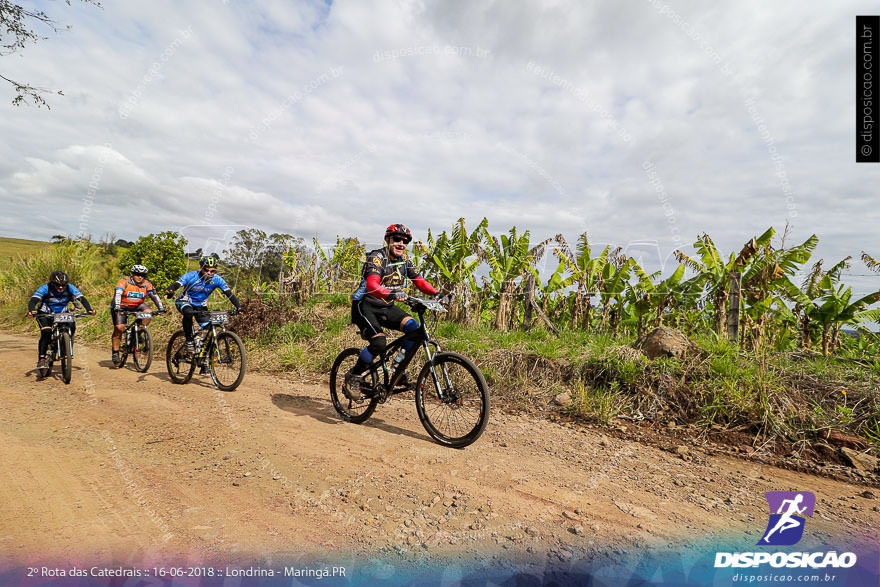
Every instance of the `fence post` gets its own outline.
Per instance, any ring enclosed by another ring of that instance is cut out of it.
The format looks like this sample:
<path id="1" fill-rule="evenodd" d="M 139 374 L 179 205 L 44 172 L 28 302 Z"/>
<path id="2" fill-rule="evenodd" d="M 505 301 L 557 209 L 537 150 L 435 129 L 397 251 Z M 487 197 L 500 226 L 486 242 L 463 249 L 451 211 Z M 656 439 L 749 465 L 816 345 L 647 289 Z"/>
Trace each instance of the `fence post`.
<path id="1" fill-rule="evenodd" d="M 739 272 L 734 272 L 730 274 L 729 289 L 729 304 L 727 316 L 727 336 L 730 341 L 739 342 L 740 311 L 741 303 L 741 282 L 742 274 Z"/>
<path id="2" fill-rule="evenodd" d="M 524 306 L 523 329 L 527 330 L 531 328 L 533 316 L 532 315 L 535 296 L 535 275 L 529 274 L 526 280 L 526 288 Z"/>

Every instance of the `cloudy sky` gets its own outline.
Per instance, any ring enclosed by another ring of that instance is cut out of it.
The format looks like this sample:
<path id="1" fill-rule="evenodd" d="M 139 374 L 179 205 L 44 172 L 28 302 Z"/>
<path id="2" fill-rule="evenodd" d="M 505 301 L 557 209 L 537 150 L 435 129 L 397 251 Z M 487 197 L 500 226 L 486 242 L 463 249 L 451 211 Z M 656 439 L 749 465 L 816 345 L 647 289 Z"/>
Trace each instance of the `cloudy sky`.
<path id="1" fill-rule="evenodd" d="M 586 230 L 594 243 L 620 245 L 655 266 L 705 231 L 728 253 L 768 227 L 790 227 L 789 245 L 818 233 L 821 255 L 830 263 L 865 250 L 879 257 L 878 164 L 855 164 L 855 15 L 877 13 L 877 2 L 632 0 L 610 1 L 320 1 L 105 1 L 103 7 L 57 1 L 32 3 L 69 29 L 0 60 L 0 74 L 65 94 L 47 96 L 52 110 L 11 106 L 12 86 L 0 86 L 0 202 L 0 235 L 45 240 L 56 234 L 114 235 L 127 239 L 162 230 L 182 230 L 194 244 L 217 243 L 242 226 L 330 241 L 343 234 L 376 244 L 389 222 L 405 222 L 421 238 L 464 217 L 470 228 L 487 216 L 492 233 L 529 229 L 535 241 L 563 232 L 571 242 Z M 878 283 L 859 262 L 851 279 L 862 291 Z"/>

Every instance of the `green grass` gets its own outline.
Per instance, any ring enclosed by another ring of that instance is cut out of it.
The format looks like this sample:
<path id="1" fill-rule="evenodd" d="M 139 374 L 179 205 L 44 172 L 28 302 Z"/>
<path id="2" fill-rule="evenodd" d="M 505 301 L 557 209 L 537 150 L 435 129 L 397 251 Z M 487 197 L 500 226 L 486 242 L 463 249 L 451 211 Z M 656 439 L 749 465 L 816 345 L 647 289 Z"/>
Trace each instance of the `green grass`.
<path id="1" fill-rule="evenodd" d="M 0 237 L 0 270 L 7 271 L 16 260 L 22 257 L 28 257 L 48 248 L 52 245 L 47 242 L 4 237 Z"/>

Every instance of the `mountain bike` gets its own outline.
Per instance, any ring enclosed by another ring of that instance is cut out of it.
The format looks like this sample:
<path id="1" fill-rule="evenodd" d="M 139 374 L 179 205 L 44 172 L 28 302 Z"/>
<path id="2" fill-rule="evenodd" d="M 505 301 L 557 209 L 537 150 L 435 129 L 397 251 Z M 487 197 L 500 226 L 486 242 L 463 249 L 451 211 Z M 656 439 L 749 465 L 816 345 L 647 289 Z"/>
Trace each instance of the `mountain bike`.
<path id="1" fill-rule="evenodd" d="M 234 311 L 207 311 L 196 316 L 200 329 L 195 333 L 194 342 L 195 351 L 191 354 L 186 352 L 186 340 L 183 330 L 178 330 L 169 341 L 166 352 L 166 364 L 171 381 L 177 384 L 186 384 L 191 378 L 197 366 L 201 373 L 209 372 L 214 383 L 220 390 L 231 391 L 237 388 L 243 379 L 246 367 L 246 357 L 243 343 L 237 334 L 226 330 L 226 326 Z"/>
<path id="2" fill-rule="evenodd" d="M 62 379 L 66 385 L 71 382 L 73 350 L 73 328 L 77 318 L 89 314 L 65 311 L 60 313 L 42 312 L 35 313 L 35 317 L 52 317 L 53 321 L 50 345 L 47 352 L 47 367 L 39 369 L 40 378 L 46 378 L 51 372 L 53 364 L 56 359 L 60 361 Z"/>
<path id="3" fill-rule="evenodd" d="M 361 348 L 349 348 L 342 351 L 335 360 L 330 372 L 330 396 L 335 409 L 347 422 L 362 423 L 372 415 L 378 405 L 393 395 L 414 389 L 416 408 L 420 420 L 429 435 L 440 444 L 455 448 L 462 448 L 475 442 L 485 430 L 489 416 L 489 398 L 487 384 L 481 372 L 471 360 L 457 353 L 442 351 L 438 342 L 432 339 L 426 325 L 425 314 L 428 310 L 435 312 L 447 312 L 442 304 L 435 300 L 409 296 L 404 302 L 418 314 L 419 329 L 403 335 L 389 343 L 364 373 L 360 398 L 355 398 L 345 383 L 345 377 L 358 359 Z M 420 349 L 424 349 L 427 359 L 418 376 L 414 387 L 406 383 L 405 370 Z M 394 369 L 389 369 L 389 358 L 395 355 L 406 341 L 413 341 L 412 346 L 406 350 L 402 362 Z"/>
<path id="4" fill-rule="evenodd" d="M 147 326 L 142 323 L 142 319 L 149 319 L 163 313 L 158 311 L 154 313 L 139 311 L 120 310 L 124 315 L 126 326 L 119 352 L 119 360 L 115 364 L 116 368 L 123 368 L 130 353 L 137 371 L 144 373 L 149 369 L 153 356 L 153 346 L 151 333 Z M 136 317 L 129 325 L 128 321 L 131 316 Z"/>

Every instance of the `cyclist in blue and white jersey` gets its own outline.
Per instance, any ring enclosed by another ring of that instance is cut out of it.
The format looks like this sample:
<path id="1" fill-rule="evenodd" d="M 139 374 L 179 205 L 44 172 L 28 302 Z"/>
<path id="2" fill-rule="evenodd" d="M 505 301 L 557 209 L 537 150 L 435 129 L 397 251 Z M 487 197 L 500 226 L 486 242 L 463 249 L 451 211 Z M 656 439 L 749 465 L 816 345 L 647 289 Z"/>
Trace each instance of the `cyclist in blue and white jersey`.
<path id="1" fill-rule="evenodd" d="M 200 259 L 200 270 L 188 272 L 180 277 L 165 290 L 166 298 L 171 299 L 178 288 L 183 287 L 182 291 L 175 301 L 175 305 L 183 316 L 182 324 L 186 340 L 186 352 L 192 354 L 194 350 L 194 335 L 193 318 L 195 317 L 201 321 L 199 315 L 209 312 L 206 303 L 207 299 L 215 289 L 219 289 L 232 303 L 238 312 L 243 312 L 241 304 L 224 279 L 216 274 L 217 260 L 214 256 L 205 256 Z"/>
<path id="2" fill-rule="evenodd" d="M 69 304 L 75 300 L 80 302 L 90 315 L 97 314 L 88 301 L 78 288 L 69 282 L 69 276 L 64 271 L 53 271 L 50 276 L 49 282 L 40 286 L 29 299 L 27 316 L 34 317 L 37 312 L 54 314 L 66 311 Z M 52 316 L 38 316 L 37 320 L 41 330 L 38 346 L 38 358 L 37 369 L 47 368 L 47 352 L 50 344 L 53 320 Z M 76 326 L 74 322 L 71 331 L 72 336 L 75 332 Z"/>

